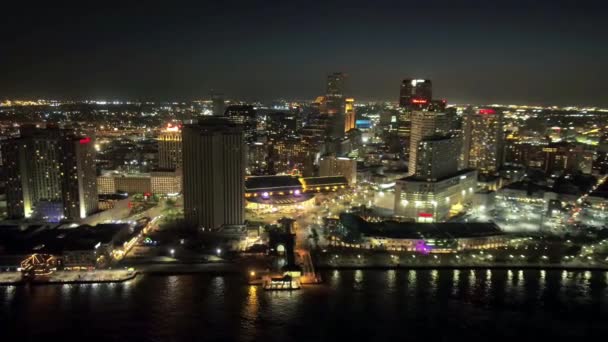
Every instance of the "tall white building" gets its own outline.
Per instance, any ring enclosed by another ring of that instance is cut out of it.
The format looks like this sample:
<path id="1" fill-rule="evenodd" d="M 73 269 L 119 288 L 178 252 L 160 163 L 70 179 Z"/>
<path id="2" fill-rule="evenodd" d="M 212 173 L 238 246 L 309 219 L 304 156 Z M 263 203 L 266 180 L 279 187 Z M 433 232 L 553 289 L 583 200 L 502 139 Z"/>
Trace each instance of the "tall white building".
<path id="1" fill-rule="evenodd" d="M 215 117 L 209 117 L 183 127 L 183 181 L 184 211 L 186 220 L 192 225 L 206 230 L 219 228 L 226 225 L 240 225 L 244 224 L 245 172 L 245 148 L 242 127 L 223 118 Z"/>
<path id="2" fill-rule="evenodd" d="M 410 150 L 408 168 L 408 175 L 415 175 L 419 143 L 426 138 L 432 137 L 438 135 L 444 135 L 448 133 L 449 129 L 449 123 L 448 118 L 445 113 L 434 112 L 430 111 L 413 111 L 411 115 Z"/>

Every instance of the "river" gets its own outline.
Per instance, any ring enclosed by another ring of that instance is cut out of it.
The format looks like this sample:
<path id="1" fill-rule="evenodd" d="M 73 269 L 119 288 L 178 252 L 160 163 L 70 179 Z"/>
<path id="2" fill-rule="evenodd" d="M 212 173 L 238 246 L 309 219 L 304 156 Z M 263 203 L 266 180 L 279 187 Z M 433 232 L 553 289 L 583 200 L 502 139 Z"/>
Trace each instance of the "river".
<path id="1" fill-rule="evenodd" d="M 542 339 L 556 337 L 608 336 L 608 273 L 584 271 L 497 270 L 358 270 L 322 271 L 325 283 L 290 292 L 266 292 L 258 287 L 246 285 L 239 275 L 214 276 L 203 274 L 164 276 L 144 275 L 122 284 L 23 286 L 0 287 L 0 304 L 2 336 L 23 340 L 67 341 L 71 340 L 140 341 L 189 341 L 193 340 L 214 341 L 232 340 L 241 341 L 335 341 L 348 338 L 352 340 L 413 340 L 421 338 L 443 341 L 460 341 L 464 339 Z"/>

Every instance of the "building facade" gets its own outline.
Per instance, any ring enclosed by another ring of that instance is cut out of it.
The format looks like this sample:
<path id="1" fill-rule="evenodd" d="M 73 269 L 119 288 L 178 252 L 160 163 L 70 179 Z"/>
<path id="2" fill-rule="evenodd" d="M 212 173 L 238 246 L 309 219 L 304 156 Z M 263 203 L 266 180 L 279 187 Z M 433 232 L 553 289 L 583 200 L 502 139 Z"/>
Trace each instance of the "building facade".
<path id="1" fill-rule="evenodd" d="M 403 108 L 411 107 L 413 100 L 422 101 L 426 104 L 431 102 L 432 98 L 432 81 L 427 79 L 404 79 L 401 84 L 399 105 Z"/>
<path id="2" fill-rule="evenodd" d="M 408 175 L 415 175 L 416 171 L 417 155 L 419 147 L 419 143 L 423 140 L 438 135 L 444 135 L 448 134 L 449 128 L 449 124 L 447 116 L 443 113 L 427 111 L 413 111 L 411 118 L 411 128 L 409 154 Z"/>
<path id="3" fill-rule="evenodd" d="M 331 156 L 326 156 L 319 159 L 319 174 L 321 177 L 340 176 L 344 176 L 348 182 L 348 184 L 352 186 L 356 183 L 357 163 L 354 159 Z"/>
<path id="4" fill-rule="evenodd" d="M 206 118 L 185 126 L 183 130 L 183 184 L 184 210 L 186 221 L 192 225 L 205 230 L 214 230 L 226 225 L 242 225 L 244 221 L 244 211 L 245 151 L 242 127 L 222 118 Z"/>
<path id="5" fill-rule="evenodd" d="M 458 172 L 458 155 L 460 151 L 460 139 L 452 137 L 440 136 L 423 139 L 418 145 L 416 165 L 416 175 L 418 178 L 425 179 L 429 181 L 434 181 Z"/>
<path id="6" fill-rule="evenodd" d="M 463 211 L 467 206 L 471 204 L 477 184 L 477 170 L 466 169 L 449 176 L 431 181 L 422 180 L 415 177 L 406 177 L 396 181 L 395 190 L 395 200 L 394 209 L 395 215 L 417 222 L 441 222 Z"/>
<path id="7" fill-rule="evenodd" d="M 468 109 L 465 114 L 464 126 L 463 161 L 468 167 L 478 169 L 480 173 L 487 174 L 494 174 L 499 170 L 503 163 L 503 152 L 504 148 L 503 135 L 503 121 L 501 112 L 490 108 L 485 108 L 474 110 Z"/>
<path id="8" fill-rule="evenodd" d="M 174 170 L 182 167 L 182 134 L 179 126 L 170 125 L 160 133 L 158 140 L 158 165 L 160 169 L 169 170 Z"/>
<path id="9" fill-rule="evenodd" d="M 345 112 L 344 131 L 345 133 L 355 128 L 356 120 L 356 115 L 354 106 L 354 102 L 355 102 L 354 98 L 346 98 L 345 101 Z"/>
<path id="10" fill-rule="evenodd" d="M 98 208 L 94 143 L 90 137 L 80 137 L 70 130 L 55 128 L 40 129 L 33 127 L 22 127 L 20 137 L 2 141 L 3 166 L 6 170 L 7 198 L 7 210 L 10 218 L 21 218 L 36 217 L 44 220 L 55 221 L 64 219 L 77 220 L 96 212 Z"/>

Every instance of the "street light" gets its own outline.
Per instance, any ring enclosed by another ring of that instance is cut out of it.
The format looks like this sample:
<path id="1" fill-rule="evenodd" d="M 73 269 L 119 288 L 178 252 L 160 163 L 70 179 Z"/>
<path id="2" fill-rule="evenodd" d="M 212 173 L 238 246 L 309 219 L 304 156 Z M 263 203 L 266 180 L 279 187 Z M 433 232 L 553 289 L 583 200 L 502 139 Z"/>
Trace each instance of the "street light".
<path id="1" fill-rule="evenodd" d="M 222 252 L 220 248 L 217 248 L 216 250 L 216 254 L 219 256 L 221 253 Z"/>
<path id="2" fill-rule="evenodd" d="M 175 251 L 176 250 L 172 249 L 170 251 L 171 256 L 173 257 L 175 253 Z"/>

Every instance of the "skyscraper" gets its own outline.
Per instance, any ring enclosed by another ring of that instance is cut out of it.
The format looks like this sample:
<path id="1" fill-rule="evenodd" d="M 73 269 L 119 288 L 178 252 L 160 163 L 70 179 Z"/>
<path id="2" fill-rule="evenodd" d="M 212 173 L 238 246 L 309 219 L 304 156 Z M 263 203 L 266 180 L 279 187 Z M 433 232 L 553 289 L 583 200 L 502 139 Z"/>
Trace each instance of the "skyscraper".
<path id="1" fill-rule="evenodd" d="M 409 154 L 408 175 L 416 175 L 417 159 L 417 155 L 420 142 L 425 139 L 437 135 L 444 135 L 448 134 L 449 128 L 449 124 L 447 116 L 443 113 L 423 111 L 413 111 L 411 118 L 411 130 Z"/>
<path id="2" fill-rule="evenodd" d="M 346 89 L 346 82 L 347 74 L 340 72 L 335 72 L 328 75 L 327 78 L 327 84 L 326 95 L 330 97 L 336 97 L 341 98 L 345 95 Z"/>
<path id="3" fill-rule="evenodd" d="M 474 110 L 469 108 L 465 111 L 464 126 L 463 149 L 463 163 L 469 167 L 478 169 L 480 174 L 493 174 L 502 166 L 503 158 L 503 130 L 502 113 L 490 108 L 485 108 Z"/>
<path id="4" fill-rule="evenodd" d="M 224 118 L 209 117 L 183 127 L 183 180 L 184 210 L 186 221 L 192 225 L 206 230 L 217 229 L 225 225 L 242 225 L 244 221 L 244 188 L 245 166 L 245 151 L 242 127 Z"/>
<path id="5" fill-rule="evenodd" d="M 458 158 L 460 150 L 460 139 L 454 137 L 442 136 L 433 136 L 420 141 L 418 147 L 416 165 L 416 172 L 415 176 L 421 179 L 432 180 L 436 180 L 458 172 Z"/>
<path id="6" fill-rule="evenodd" d="M 398 136 L 407 150 L 403 151 L 407 154 L 411 153 L 411 140 L 410 140 L 412 128 L 412 113 L 415 111 L 441 111 L 441 106 L 437 106 L 432 100 L 432 84 L 431 80 L 419 79 L 406 79 L 401 82 L 399 104 L 400 108 L 397 117 Z M 446 102 L 438 101 L 444 104 Z"/>
<path id="7" fill-rule="evenodd" d="M 432 84 L 431 80 L 419 79 L 406 79 L 402 81 L 400 92 L 400 102 L 399 100 L 400 107 L 405 108 L 413 106 L 418 107 L 429 104 L 432 100 Z"/>
<path id="8" fill-rule="evenodd" d="M 174 170 L 182 167 L 182 134 L 180 125 L 168 124 L 166 128 L 161 131 L 158 140 L 158 154 L 159 156 L 158 165 L 160 169 L 169 170 Z"/>
<path id="9" fill-rule="evenodd" d="M 3 164 L 6 169 L 7 197 L 7 209 L 9 217 L 17 219 L 21 218 L 34 217 L 49 221 L 58 221 L 63 219 L 78 220 L 97 211 L 98 206 L 94 144 L 90 137 L 80 137 L 70 130 L 55 128 L 40 129 L 28 126 L 22 127 L 20 137 L 2 141 Z"/>
<path id="10" fill-rule="evenodd" d="M 222 93 L 217 93 L 212 91 L 212 106 L 213 116 L 224 116 L 225 111 L 225 107 L 224 96 Z"/>
<path id="11" fill-rule="evenodd" d="M 345 110 L 344 131 L 345 133 L 355 128 L 356 119 L 356 115 L 354 105 L 355 100 L 352 98 L 346 98 L 345 101 Z"/>

